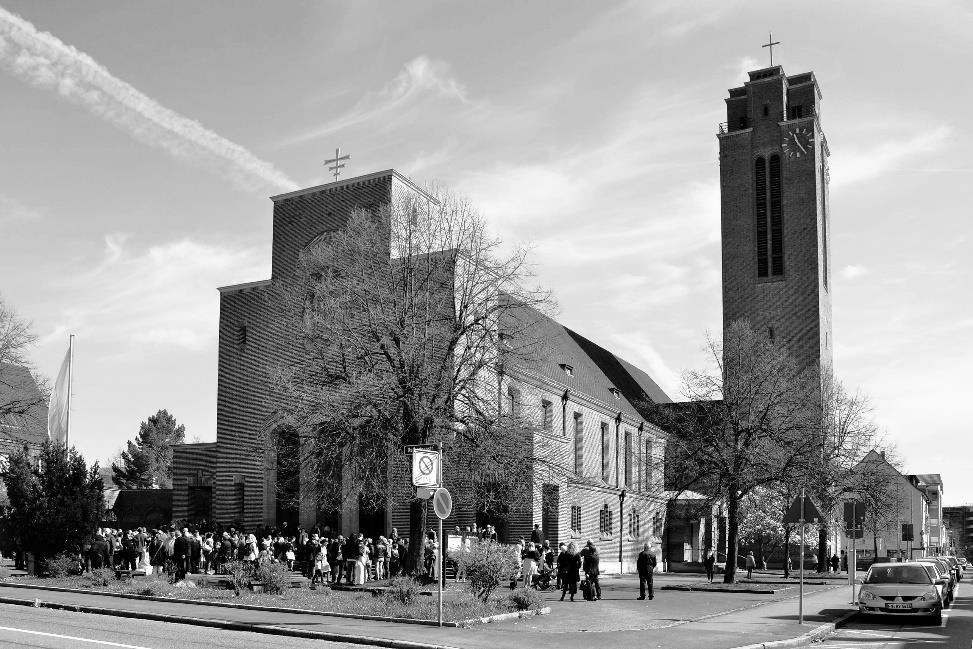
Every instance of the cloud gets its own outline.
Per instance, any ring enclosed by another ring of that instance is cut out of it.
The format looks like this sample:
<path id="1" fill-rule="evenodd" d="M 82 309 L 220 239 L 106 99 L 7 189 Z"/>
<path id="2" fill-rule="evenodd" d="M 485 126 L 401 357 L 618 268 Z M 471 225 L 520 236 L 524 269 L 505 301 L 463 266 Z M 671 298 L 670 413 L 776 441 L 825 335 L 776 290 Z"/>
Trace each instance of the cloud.
<path id="1" fill-rule="evenodd" d="M 449 66 L 444 62 L 423 56 L 419 56 L 406 63 L 398 74 L 379 91 L 366 94 L 352 109 L 345 114 L 319 127 L 290 139 L 287 144 L 294 144 L 318 138 L 356 125 L 375 121 L 382 117 L 401 113 L 404 107 L 426 96 L 454 100 L 464 104 L 470 104 L 465 88 L 454 78 L 450 75 Z"/>
<path id="2" fill-rule="evenodd" d="M 873 179 L 919 155 L 927 155 L 941 150 L 945 144 L 950 133 L 950 128 L 946 125 L 940 125 L 933 129 L 920 133 L 909 139 L 903 140 L 898 138 L 890 139 L 879 145 L 871 148 L 854 150 L 845 148 L 835 152 L 831 159 L 831 169 L 832 187 L 843 186 Z"/>
<path id="3" fill-rule="evenodd" d="M 840 272 L 841 276 L 846 279 L 853 279 L 861 277 L 868 274 L 869 270 L 865 266 L 859 265 L 847 265 Z"/>
<path id="4" fill-rule="evenodd" d="M 217 338 L 219 300 L 215 287 L 269 277 L 266 250 L 253 247 L 234 247 L 184 239 L 166 242 L 139 251 L 133 244 L 134 238 L 123 234 L 106 235 L 103 257 L 88 271 L 65 281 L 64 287 L 72 293 L 71 307 L 56 318 L 55 331 L 71 330 L 93 341 L 109 343 L 121 353 L 135 347 L 181 348 L 196 351 L 204 348 Z"/>
<path id="5" fill-rule="evenodd" d="M 10 225 L 34 221 L 41 218 L 41 212 L 14 199 L 4 195 L 0 195 L 0 225 Z"/>
<path id="6" fill-rule="evenodd" d="M 0 67 L 33 86 L 56 92 L 61 98 L 81 106 L 142 142 L 165 151 L 174 158 L 211 170 L 229 179 L 243 188 L 263 192 L 269 187 L 274 190 L 287 191 L 297 188 L 297 184 L 273 165 L 258 158 L 244 148 L 222 137 L 198 123 L 164 107 L 129 84 L 115 77 L 104 67 L 87 55 L 46 32 L 39 32 L 32 24 L 0 7 Z"/>

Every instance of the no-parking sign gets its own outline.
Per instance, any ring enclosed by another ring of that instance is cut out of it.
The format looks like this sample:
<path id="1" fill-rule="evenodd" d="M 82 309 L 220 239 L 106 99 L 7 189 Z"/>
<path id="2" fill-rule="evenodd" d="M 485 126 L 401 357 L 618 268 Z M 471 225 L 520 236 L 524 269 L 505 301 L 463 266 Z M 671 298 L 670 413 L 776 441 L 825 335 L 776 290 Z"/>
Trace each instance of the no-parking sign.
<path id="1" fill-rule="evenodd" d="M 441 486 L 441 457 L 439 451 L 414 449 L 413 451 L 412 464 L 412 480 L 413 486 L 420 487 L 437 487 Z"/>

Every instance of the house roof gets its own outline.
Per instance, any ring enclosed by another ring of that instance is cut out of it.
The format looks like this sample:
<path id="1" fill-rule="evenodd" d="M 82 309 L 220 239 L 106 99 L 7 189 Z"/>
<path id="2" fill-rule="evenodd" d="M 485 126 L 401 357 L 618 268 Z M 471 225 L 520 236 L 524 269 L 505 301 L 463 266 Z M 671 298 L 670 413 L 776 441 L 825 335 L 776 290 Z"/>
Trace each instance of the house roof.
<path id="1" fill-rule="evenodd" d="M 943 484 L 942 479 L 940 474 L 916 474 L 915 476 L 920 483 L 927 485 L 937 485 L 942 486 Z"/>
<path id="2" fill-rule="evenodd" d="M 670 401 L 648 374 L 533 308 L 526 307 L 518 310 L 519 328 L 530 330 L 530 338 L 539 340 L 538 349 L 529 359 L 516 359 L 515 366 L 536 374 L 572 393 L 584 395 L 606 405 L 609 411 L 620 412 L 633 419 L 644 420 L 639 408 L 640 402 Z M 571 373 L 566 372 L 566 367 L 570 367 Z"/>
<path id="3" fill-rule="evenodd" d="M 48 440 L 47 427 L 48 407 L 29 369 L 25 367 L 8 363 L 0 363 L 0 440 L 11 441 L 20 444 L 41 444 Z"/>

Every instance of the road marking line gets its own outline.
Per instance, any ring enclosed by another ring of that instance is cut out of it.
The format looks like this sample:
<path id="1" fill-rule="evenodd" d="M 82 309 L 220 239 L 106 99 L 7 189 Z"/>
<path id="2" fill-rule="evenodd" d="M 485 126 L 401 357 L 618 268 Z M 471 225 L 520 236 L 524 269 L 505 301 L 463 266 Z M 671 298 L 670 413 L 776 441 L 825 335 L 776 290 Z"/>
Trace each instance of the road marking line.
<path id="1" fill-rule="evenodd" d="M 151 649 L 147 647 L 90 639 L 58 634 L 29 630 L 3 626 L 0 626 L 0 630 L 3 630 L 42 636 L 49 637 L 72 640 L 126 649 Z"/>

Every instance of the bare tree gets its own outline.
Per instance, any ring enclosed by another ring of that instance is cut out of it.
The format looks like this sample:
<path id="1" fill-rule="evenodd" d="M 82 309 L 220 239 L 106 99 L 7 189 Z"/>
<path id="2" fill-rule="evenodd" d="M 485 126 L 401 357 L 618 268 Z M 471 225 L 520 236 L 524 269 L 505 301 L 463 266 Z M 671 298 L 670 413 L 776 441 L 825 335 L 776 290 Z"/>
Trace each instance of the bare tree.
<path id="1" fill-rule="evenodd" d="M 49 382 L 37 372 L 29 356 L 29 352 L 36 343 L 37 337 L 33 330 L 32 323 L 18 315 L 0 296 L 0 424 L 3 419 L 28 417 L 35 413 L 37 407 L 45 404 L 50 394 Z"/>
<path id="2" fill-rule="evenodd" d="M 551 306 L 549 293 L 526 286 L 531 274 L 524 248 L 504 253 L 499 241 L 487 233 L 484 221 L 469 202 L 447 191 L 432 187 L 427 194 L 403 191 L 373 212 L 356 210 L 342 229 L 324 234 L 301 255 L 302 281 L 296 285 L 276 284 L 273 299 L 284 327 L 295 336 L 285 345 L 300 352 L 276 365 L 272 380 L 278 417 L 267 433 L 286 446 L 278 446 L 278 461 L 290 459 L 315 478 L 319 508 L 335 510 L 349 497 L 358 497 L 363 507 L 384 507 L 410 502 L 410 566 L 418 565 L 426 524 L 426 503 L 415 498 L 408 476 L 408 448 L 415 445 L 443 444 L 447 471 L 463 464 L 472 471 L 468 481 L 477 484 L 508 483 L 518 475 L 525 450 L 503 433 L 510 425 L 500 415 L 498 387 L 505 362 L 534 353 L 538 342 L 529 335 L 533 320 L 522 314 Z M 280 430 L 292 431 L 291 437 L 277 434 Z"/>
<path id="3" fill-rule="evenodd" d="M 663 428 L 670 432 L 667 453 L 675 488 L 696 490 L 723 499 L 727 509 L 727 561 L 723 581 L 733 583 L 737 566 L 741 505 L 754 490 L 786 481 L 804 473 L 817 438 L 817 374 L 812 368 L 799 372 L 793 359 L 784 348 L 755 333 L 747 321 L 737 321 L 725 328 L 722 344 L 709 338 L 706 348 L 715 371 L 695 371 L 684 374 L 683 393 L 689 402 L 663 405 L 659 410 Z"/>
<path id="4" fill-rule="evenodd" d="M 861 472 L 855 469 L 868 451 L 883 444 L 872 416 L 872 410 L 867 397 L 859 391 L 852 394 L 845 387 L 830 371 L 822 374 L 822 428 L 820 434 L 820 447 L 809 466 L 807 483 L 811 492 L 820 503 L 825 520 L 820 522 L 818 544 L 818 571 L 826 571 L 828 557 L 827 544 L 829 528 L 841 515 L 843 494 L 854 490 L 861 480 Z"/>

